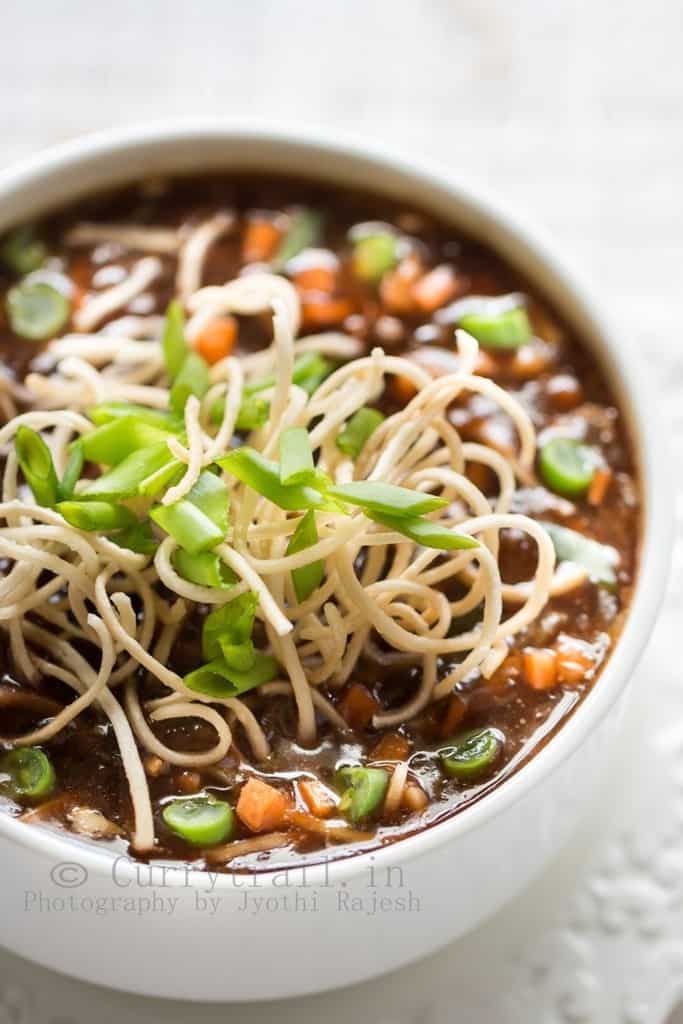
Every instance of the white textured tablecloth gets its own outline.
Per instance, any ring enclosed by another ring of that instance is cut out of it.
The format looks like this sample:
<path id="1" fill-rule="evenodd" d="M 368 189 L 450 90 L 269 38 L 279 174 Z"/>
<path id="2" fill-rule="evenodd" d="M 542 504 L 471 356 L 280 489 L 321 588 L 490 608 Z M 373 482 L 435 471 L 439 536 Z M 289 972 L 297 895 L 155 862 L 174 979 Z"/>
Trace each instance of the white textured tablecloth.
<path id="1" fill-rule="evenodd" d="M 606 2 L 559 0 L 330 1 L 120 0 L 110 5 L 92 0 L 6 0 L 0 10 L 0 161 L 3 165 L 50 143 L 103 127 L 178 115 L 223 115 L 334 127 L 427 155 L 499 190 L 545 225 L 592 284 L 620 329 L 637 339 L 672 426 L 672 472 L 680 471 L 683 453 L 683 258 L 683 68 L 680 6 L 668 0 Z M 678 640 L 683 600 L 680 525 L 667 606 L 635 684 L 619 760 L 602 786 L 595 813 L 556 863 L 532 887 L 478 932 L 409 970 L 343 993 L 262 1007 L 191 1008 L 136 999 L 76 984 L 0 953 L 0 1024 L 137 1024 L 311 1022 L 382 1024 L 663 1024 L 683 994 L 683 700 Z"/>

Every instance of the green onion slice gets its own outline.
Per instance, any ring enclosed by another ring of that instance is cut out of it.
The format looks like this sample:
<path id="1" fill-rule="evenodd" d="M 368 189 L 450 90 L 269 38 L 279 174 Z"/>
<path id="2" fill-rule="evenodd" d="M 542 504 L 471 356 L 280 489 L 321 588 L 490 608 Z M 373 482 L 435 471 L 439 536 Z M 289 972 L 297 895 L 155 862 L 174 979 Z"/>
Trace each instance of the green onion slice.
<path id="1" fill-rule="evenodd" d="M 175 800 L 165 805 L 162 814 L 163 820 L 168 828 L 187 843 L 197 847 L 209 847 L 227 841 L 233 833 L 235 826 L 234 812 L 228 803 L 217 799 L 212 796 L 201 796 Z"/>
<path id="2" fill-rule="evenodd" d="M 571 562 L 585 569 L 593 581 L 613 588 L 617 582 L 616 569 L 619 563 L 619 554 L 615 548 L 592 539 L 576 531 L 549 521 L 544 521 L 540 523 L 550 536 L 558 560 Z"/>
<path id="3" fill-rule="evenodd" d="M 580 497 L 586 493 L 593 477 L 596 465 L 596 453 L 592 448 L 572 439 L 561 437 L 555 437 L 545 443 L 541 448 L 539 454 L 539 467 L 544 483 L 555 492 L 569 498 Z"/>
<path id="4" fill-rule="evenodd" d="M 200 399 L 205 395 L 209 387 L 209 370 L 208 365 L 202 357 L 196 352 L 190 352 L 186 357 L 172 385 L 169 398 L 169 403 L 171 411 L 178 416 L 182 416 L 188 398 L 193 395 Z"/>
<path id="5" fill-rule="evenodd" d="M 392 269 L 398 263 L 398 249 L 399 239 L 394 235 L 388 232 L 363 237 L 356 242 L 352 256 L 352 268 L 355 275 L 362 280 L 372 283 L 378 283 L 385 273 Z"/>
<path id="6" fill-rule="evenodd" d="M 497 314 L 467 314 L 460 322 L 460 326 L 474 337 L 485 347 L 499 349 L 515 349 L 529 342 L 532 336 L 531 326 L 526 311 L 522 306 L 512 310 Z"/>
<path id="7" fill-rule="evenodd" d="M 38 269 L 45 261 L 47 254 L 46 246 L 36 235 L 34 227 L 30 225 L 21 225 L 6 235 L 0 244 L 0 261 L 12 272 L 18 276 L 24 276 Z"/>
<path id="8" fill-rule="evenodd" d="M 447 774 L 463 782 L 473 782 L 489 772 L 499 759 L 502 753 L 505 741 L 504 734 L 499 730 L 488 726 L 463 733 L 454 738 L 448 746 L 438 751 L 444 769 Z"/>
<path id="9" fill-rule="evenodd" d="M 58 487 L 59 497 L 60 500 L 68 500 L 73 496 L 76 485 L 80 478 L 82 471 L 84 462 L 83 449 L 81 443 L 76 441 L 71 448 L 65 469 Z"/>
<path id="10" fill-rule="evenodd" d="M 325 566 L 321 559 L 291 571 L 292 580 L 297 599 L 301 603 L 307 599 L 320 585 L 325 575 Z M 314 511 L 310 509 L 299 522 L 288 544 L 286 551 L 287 555 L 295 554 L 312 546 L 319 540 Z"/>
<path id="11" fill-rule="evenodd" d="M 78 496 L 83 499 L 95 498 L 112 501 L 132 497 L 140 493 L 140 485 L 152 475 L 165 468 L 172 462 L 177 469 L 177 462 L 164 441 L 132 452 L 110 470 L 88 484 Z"/>
<path id="12" fill-rule="evenodd" d="M 7 788 L 10 796 L 19 800 L 29 802 L 36 802 L 44 800 L 54 791 L 56 784 L 56 774 L 51 761 L 41 749 L 34 747 L 14 749 L 0 758 L 0 790 Z M 2 780 L 3 775 L 8 777 L 6 781 Z"/>
<path id="13" fill-rule="evenodd" d="M 256 594 L 249 592 L 237 597 L 232 601 L 212 611 L 205 619 L 202 630 L 202 655 L 208 661 L 214 660 L 222 656 L 229 666 L 244 671 L 251 668 L 255 660 L 252 639 L 251 639 L 258 599 Z"/>
<path id="14" fill-rule="evenodd" d="M 40 281 L 31 281 L 27 279 L 19 283 L 9 290 L 6 299 L 6 305 L 10 326 L 14 333 L 26 339 L 34 341 L 44 341 L 58 334 L 68 322 L 71 312 L 70 302 L 62 293 L 47 283 Z"/>
<path id="15" fill-rule="evenodd" d="M 289 227 L 278 248 L 272 262 L 273 269 L 277 272 L 282 271 L 290 260 L 304 249 L 316 244 L 320 237 L 322 225 L 322 217 L 319 212 L 306 208 L 299 208 L 291 213 Z"/>
<path id="16" fill-rule="evenodd" d="M 343 453 L 354 459 L 358 458 L 370 437 L 386 418 L 379 410 L 367 407 L 362 407 L 352 416 L 336 439 L 337 448 Z"/>
<path id="17" fill-rule="evenodd" d="M 103 501 L 89 501 L 70 500 L 59 502 L 56 506 L 57 510 L 69 524 L 80 530 L 91 532 L 93 531 L 106 532 L 132 526 L 137 522 L 135 515 L 126 506 Z"/>
<path id="18" fill-rule="evenodd" d="M 196 585 L 220 589 L 230 589 L 237 581 L 237 577 L 229 567 L 214 552 L 208 551 L 192 555 L 179 547 L 173 554 L 171 560 L 176 572 L 185 580 Z"/>
<path id="19" fill-rule="evenodd" d="M 92 422 L 99 426 L 118 419 L 132 416 L 141 422 L 164 431 L 178 434 L 184 432 L 184 423 L 181 417 L 177 417 L 166 411 L 148 408 L 144 406 L 131 403 L 112 401 L 113 402 L 102 403 L 88 410 L 88 415 Z"/>
<path id="20" fill-rule="evenodd" d="M 392 530 L 400 533 L 421 546 L 445 550 L 465 550 L 479 547 L 478 543 L 474 538 L 461 534 L 439 522 L 435 522 L 423 517 L 412 517 L 390 516 L 376 513 L 368 512 L 368 516 L 374 521 Z"/>
<path id="21" fill-rule="evenodd" d="M 164 443 L 168 437 L 172 436 L 171 432 L 151 425 L 133 416 L 129 416 L 113 420 L 82 436 L 78 443 L 82 446 L 83 454 L 86 461 L 113 466 L 117 465 L 136 450 Z"/>
<path id="22" fill-rule="evenodd" d="M 315 475 L 315 468 L 308 433 L 304 427 L 293 427 L 285 430 L 282 434 L 279 441 L 280 463 L 279 477 L 283 486 L 311 483 Z"/>
<path id="23" fill-rule="evenodd" d="M 162 339 L 162 350 L 168 374 L 172 381 L 179 373 L 190 350 L 185 339 L 185 321 L 183 309 L 179 301 L 174 299 L 167 308 Z"/>
<path id="24" fill-rule="evenodd" d="M 334 485 L 328 488 L 328 494 L 341 500 L 360 507 L 367 511 L 382 515 L 399 516 L 417 516 L 443 508 L 448 504 L 448 500 L 390 484 L 372 481 L 357 481 L 346 484 Z"/>
<path id="25" fill-rule="evenodd" d="M 32 491 L 37 503 L 46 506 L 55 506 L 59 496 L 59 486 L 50 449 L 39 433 L 22 424 L 18 428 L 15 439 L 15 448 L 18 462 L 25 479 Z"/>
<path id="26" fill-rule="evenodd" d="M 192 691 L 219 698 L 229 698 L 238 696 L 274 679 L 280 673 L 277 660 L 256 650 L 253 664 L 249 670 L 241 671 L 231 667 L 222 658 L 211 661 L 185 676 L 184 683 Z"/>
<path id="27" fill-rule="evenodd" d="M 381 808 L 388 788 L 389 776 L 387 772 L 382 769 L 356 766 L 344 766 L 336 774 L 336 782 L 339 787 L 345 787 L 339 806 L 339 811 L 353 823 L 358 823 L 368 818 Z"/>
<path id="28" fill-rule="evenodd" d="M 306 485 L 282 485 L 278 464 L 267 459 L 254 449 L 246 446 L 232 451 L 227 455 L 216 460 L 217 464 L 239 480 L 278 506 L 289 511 L 306 510 L 310 508 L 323 508 L 339 510 L 337 503 L 330 502 L 319 489 Z"/>

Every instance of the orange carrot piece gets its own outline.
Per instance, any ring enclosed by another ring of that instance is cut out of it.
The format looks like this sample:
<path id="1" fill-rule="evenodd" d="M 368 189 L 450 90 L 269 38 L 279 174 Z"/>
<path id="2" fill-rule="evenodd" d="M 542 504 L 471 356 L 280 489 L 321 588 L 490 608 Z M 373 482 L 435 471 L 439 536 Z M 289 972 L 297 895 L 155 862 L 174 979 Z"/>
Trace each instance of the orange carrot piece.
<path id="1" fill-rule="evenodd" d="M 302 326 L 307 327 L 326 327 L 338 324 L 354 312 L 354 304 L 349 298 L 341 297 L 334 298 L 323 294 L 307 293 L 302 298 Z"/>
<path id="2" fill-rule="evenodd" d="M 594 506 L 599 506 L 603 501 L 606 495 L 612 480 L 612 471 L 607 467 L 600 467 L 595 470 L 588 490 L 587 497 L 588 503 Z"/>
<path id="3" fill-rule="evenodd" d="M 285 793 L 255 777 L 250 777 L 241 790 L 236 808 L 237 815 L 244 824 L 253 832 L 260 832 L 273 830 L 285 822 L 287 812 L 291 806 L 288 798 Z"/>
<path id="4" fill-rule="evenodd" d="M 408 783 L 404 788 L 401 800 L 401 807 L 406 810 L 412 813 L 421 811 L 428 805 L 429 799 L 427 795 L 421 787 L 415 783 Z"/>
<path id="5" fill-rule="evenodd" d="M 242 259 L 243 263 L 266 262 L 271 258 L 281 237 L 281 231 L 273 221 L 267 220 L 255 219 L 247 222 L 244 233 L 242 249 Z"/>
<path id="6" fill-rule="evenodd" d="M 330 816 L 336 808 L 336 802 L 331 794 L 323 784 L 316 780 L 305 779 L 298 782 L 298 788 L 301 795 L 312 815 L 318 818 L 324 819 Z"/>
<path id="7" fill-rule="evenodd" d="M 406 760 L 410 752 L 410 743 L 406 738 L 397 733 L 386 733 L 380 739 L 373 749 L 371 755 L 371 761 L 402 761 Z"/>
<path id="8" fill-rule="evenodd" d="M 384 275 L 380 285 L 380 297 L 384 305 L 389 312 L 399 314 L 408 314 L 417 312 L 416 302 L 413 293 L 413 288 L 421 275 L 421 268 L 418 260 L 414 257 L 405 257 L 395 269 Z"/>
<path id="9" fill-rule="evenodd" d="M 395 400 L 404 405 L 408 404 L 417 393 L 417 388 L 409 378 L 398 376 L 392 379 L 390 386 L 391 393 Z"/>
<path id="10" fill-rule="evenodd" d="M 236 344 L 238 332 L 238 324 L 233 316 L 214 318 L 205 326 L 194 342 L 194 346 L 197 352 L 211 365 L 215 364 L 232 352 Z"/>
<path id="11" fill-rule="evenodd" d="M 300 290 L 305 291 L 319 292 L 327 294 L 332 293 L 335 289 L 337 281 L 337 275 L 335 271 L 332 267 L 319 265 L 320 266 L 311 266 L 303 268 L 296 273 L 293 279 L 295 284 Z"/>
<path id="12" fill-rule="evenodd" d="M 536 690 L 547 690 L 553 688 L 557 683 L 557 656 L 554 650 L 543 648 L 526 648 L 523 652 L 523 676 L 527 685 Z"/>
<path id="13" fill-rule="evenodd" d="M 463 720 L 467 709 L 465 701 L 459 695 L 454 695 L 450 698 L 447 710 L 440 727 L 440 732 L 441 736 L 446 737 L 450 735 L 456 730 Z"/>
<path id="14" fill-rule="evenodd" d="M 433 312 L 445 304 L 456 295 L 459 289 L 459 282 L 453 267 L 447 264 L 443 264 L 434 268 L 418 280 L 412 287 L 412 298 L 419 309 L 424 312 L 429 313 Z"/>
<path id="15" fill-rule="evenodd" d="M 364 729 L 369 725 L 374 715 L 380 710 L 381 706 L 364 685 L 354 682 L 347 690 L 340 703 L 339 710 L 342 716 L 352 729 Z"/>

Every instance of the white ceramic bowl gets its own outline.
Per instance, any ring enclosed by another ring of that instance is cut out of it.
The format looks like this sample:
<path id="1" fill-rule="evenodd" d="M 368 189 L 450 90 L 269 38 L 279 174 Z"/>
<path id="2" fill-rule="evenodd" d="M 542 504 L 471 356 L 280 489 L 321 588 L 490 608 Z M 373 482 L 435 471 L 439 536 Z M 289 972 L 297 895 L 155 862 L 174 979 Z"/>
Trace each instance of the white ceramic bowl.
<path id="1" fill-rule="evenodd" d="M 96 190 L 154 174 L 236 168 L 284 171 L 380 190 L 426 207 L 493 246 L 543 291 L 586 341 L 604 367 L 628 417 L 642 476 L 644 519 L 639 580 L 626 628 L 596 687 L 554 739 L 521 770 L 483 800 L 449 820 L 382 850 L 300 872 L 235 877 L 169 872 L 115 859 L 108 850 L 0 816 L 0 943 L 23 956 L 82 979 L 140 993 L 196 1000 L 243 1000 L 298 995 L 359 981 L 403 965 L 466 932 L 502 905 L 544 865 L 574 827 L 609 756 L 628 680 L 649 638 L 664 587 L 670 547 L 670 496 L 664 468 L 664 453 L 641 372 L 624 337 L 614 337 L 592 301 L 549 244 L 505 208 L 459 180 L 457 173 L 427 169 L 412 159 L 390 157 L 367 146 L 308 135 L 214 123 L 159 125 L 89 138 L 46 152 L 0 176 L 0 229 Z"/>

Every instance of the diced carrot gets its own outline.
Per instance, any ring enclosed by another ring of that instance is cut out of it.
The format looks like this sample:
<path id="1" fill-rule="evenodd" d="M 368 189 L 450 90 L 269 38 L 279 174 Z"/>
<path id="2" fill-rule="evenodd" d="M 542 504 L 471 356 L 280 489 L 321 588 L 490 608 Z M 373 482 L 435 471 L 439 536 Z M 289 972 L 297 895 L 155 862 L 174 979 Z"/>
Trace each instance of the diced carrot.
<path id="1" fill-rule="evenodd" d="M 300 290 L 305 291 L 319 292 L 328 294 L 334 292 L 337 281 L 337 276 L 335 270 L 330 266 L 318 265 L 320 266 L 311 266 L 303 268 L 296 273 L 293 279 L 295 284 Z"/>
<path id="2" fill-rule="evenodd" d="M 271 258 L 281 237 L 281 231 L 274 221 L 262 219 L 254 219 L 248 221 L 245 229 L 242 250 L 242 259 L 244 263 L 265 262 Z"/>
<path id="3" fill-rule="evenodd" d="M 523 652 L 523 677 L 528 686 L 536 690 L 545 690 L 553 688 L 557 682 L 557 656 L 555 651 L 544 648 L 526 648 Z"/>
<path id="4" fill-rule="evenodd" d="M 447 264 L 442 264 L 433 269 L 416 281 L 412 288 L 412 297 L 415 303 L 420 310 L 427 313 L 433 312 L 442 306 L 455 296 L 459 289 L 459 282 L 453 267 Z"/>
<path id="5" fill-rule="evenodd" d="M 232 353 L 237 340 L 238 324 L 234 317 L 226 316 L 213 319 L 205 326 L 194 342 L 195 349 L 211 366 Z"/>
<path id="6" fill-rule="evenodd" d="M 316 818 L 328 818 L 336 808 L 336 802 L 328 790 L 318 780 L 305 779 L 298 782 L 298 787 L 299 791 L 310 811 Z"/>
<path id="7" fill-rule="evenodd" d="M 574 685 L 582 682 L 586 675 L 596 664 L 589 645 L 577 638 L 570 637 L 565 634 L 560 634 L 556 641 L 554 646 L 557 653 L 557 677 L 559 682 L 568 685 Z"/>
<path id="8" fill-rule="evenodd" d="M 403 761 L 408 757 L 410 750 L 410 743 L 406 738 L 397 733 L 385 733 L 380 739 L 373 749 L 371 755 L 371 760 L 376 761 Z"/>
<path id="9" fill-rule="evenodd" d="M 306 293 L 302 298 L 302 326 L 307 327 L 323 327 L 332 326 L 340 323 L 348 316 L 354 312 L 354 305 L 351 299 L 343 297 L 334 297 L 313 293 Z"/>
<path id="10" fill-rule="evenodd" d="M 380 285 L 380 297 L 388 312 L 399 314 L 415 313 L 417 309 L 416 302 L 413 293 L 413 288 L 422 273 L 419 261 L 414 257 L 405 257 L 395 269 L 384 275 Z"/>
<path id="11" fill-rule="evenodd" d="M 83 304 L 86 298 L 87 291 L 76 283 L 73 284 L 71 299 L 71 306 L 73 312 L 77 311 Z"/>
<path id="12" fill-rule="evenodd" d="M 423 810 L 429 804 L 429 799 L 427 795 L 421 787 L 415 783 L 408 783 L 404 788 L 401 800 L 401 807 L 406 810 L 412 813 Z"/>
<path id="13" fill-rule="evenodd" d="M 587 497 L 588 503 L 594 506 L 599 506 L 603 501 L 606 495 L 612 480 L 612 471 L 607 467 L 600 467 L 595 470 L 588 490 Z"/>
<path id="14" fill-rule="evenodd" d="M 441 723 L 439 731 L 442 737 L 446 737 L 452 734 L 458 727 L 464 718 L 467 708 L 465 701 L 459 695 L 452 695 L 449 702 L 445 715 Z"/>
<path id="15" fill-rule="evenodd" d="M 236 808 L 237 815 L 244 824 L 253 832 L 261 832 L 275 829 L 283 824 L 291 804 L 285 793 L 255 777 L 250 777 L 241 790 Z"/>
<path id="16" fill-rule="evenodd" d="M 390 387 L 391 393 L 395 400 L 404 405 L 408 404 L 417 393 L 417 388 L 409 378 L 400 376 L 392 377 Z"/>
<path id="17" fill-rule="evenodd" d="M 346 691 L 339 705 L 339 710 L 342 716 L 352 729 L 363 729 L 369 725 L 373 717 L 381 708 L 380 704 L 372 695 L 364 685 L 354 682 Z"/>

